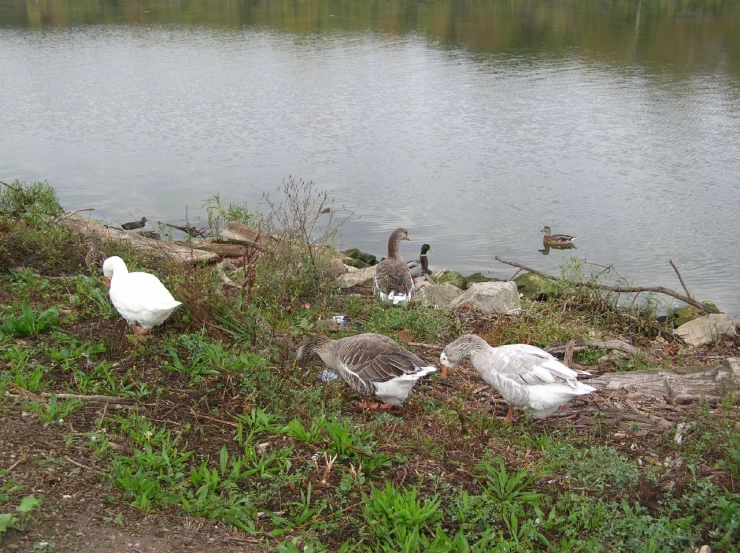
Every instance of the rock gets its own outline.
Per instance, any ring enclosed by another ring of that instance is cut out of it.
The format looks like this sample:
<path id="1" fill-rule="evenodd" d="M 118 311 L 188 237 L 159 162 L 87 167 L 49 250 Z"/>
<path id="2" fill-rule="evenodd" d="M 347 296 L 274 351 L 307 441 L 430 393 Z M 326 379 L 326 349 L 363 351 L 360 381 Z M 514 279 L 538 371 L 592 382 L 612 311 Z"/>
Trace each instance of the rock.
<path id="1" fill-rule="evenodd" d="M 731 316 L 724 314 L 710 314 L 708 316 L 696 319 L 682 325 L 675 330 L 674 334 L 680 337 L 689 345 L 696 347 L 712 344 L 724 337 L 735 338 L 735 326 Z"/>
<path id="2" fill-rule="evenodd" d="M 334 278 L 338 277 L 343 274 L 347 273 L 347 270 L 341 258 L 335 256 L 328 260 L 328 265 L 325 270 L 325 274 L 330 278 Z"/>
<path id="3" fill-rule="evenodd" d="M 486 277 L 481 272 L 477 272 L 465 277 L 466 284 L 469 288 L 473 283 L 488 282 L 492 282 L 499 281 L 498 279 Z"/>
<path id="4" fill-rule="evenodd" d="M 666 320 L 673 321 L 674 327 L 678 328 L 683 325 L 704 315 L 705 311 L 691 305 L 685 305 L 685 306 L 672 310 Z M 718 314 L 720 311 L 714 303 L 710 301 L 702 302 L 708 309 L 710 313 Z"/>
<path id="5" fill-rule="evenodd" d="M 361 261 L 367 265 L 365 266 L 375 266 L 378 262 L 376 256 L 365 252 L 363 252 L 356 248 L 352 248 L 341 252 L 348 257 Z"/>
<path id="6" fill-rule="evenodd" d="M 669 319 L 673 319 L 674 325 L 677 328 L 689 322 L 698 318 L 703 314 L 702 310 L 690 305 L 688 305 L 675 309 L 671 312 Z"/>
<path id="7" fill-rule="evenodd" d="M 339 276 L 336 281 L 341 288 L 348 288 L 359 285 L 371 285 L 375 275 L 376 267 L 375 266 L 361 269 L 352 272 L 348 272 Z"/>
<path id="8" fill-rule="evenodd" d="M 464 292 L 452 284 L 448 283 L 438 284 L 433 284 L 426 282 L 421 282 L 417 287 L 413 296 L 412 301 L 435 307 L 448 307 L 452 301 L 463 294 Z"/>
<path id="9" fill-rule="evenodd" d="M 456 271 L 447 269 L 443 269 L 436 272 L 433 276 L 434 282 L 437 284 L 449 283 L 463 290 L 466 288 L 466 281 L 462 274 Z"/>
<path id="10" fill-rule="evenodd" d="M 344 257 L 344 264 L 358 269 L 364 269 L 370 266 L 362 260 L 350 257 Z"/>
<path id="11" fill-rule="evenodd" d="M 525 298 L 529 298 L 536 297 L 544 293 L 548 288 L 547 283 L 549 279 L 533 273 L 527 272 L 512 281 L 517 285 L 519 292 L 523 294 Z"/>
<path id="12" fill-rule="evenodd" d="M 514 282 L 509 281 L 507 282 L 489 282 L 473 284 L 465 293 L 451 302 L 450 307 L 456 307 L 469 305 L 478 310 L 485 313 L 495 313 L 499 314 L 514 313 L 521 313 L 521 307 L 518 289 Z"/>

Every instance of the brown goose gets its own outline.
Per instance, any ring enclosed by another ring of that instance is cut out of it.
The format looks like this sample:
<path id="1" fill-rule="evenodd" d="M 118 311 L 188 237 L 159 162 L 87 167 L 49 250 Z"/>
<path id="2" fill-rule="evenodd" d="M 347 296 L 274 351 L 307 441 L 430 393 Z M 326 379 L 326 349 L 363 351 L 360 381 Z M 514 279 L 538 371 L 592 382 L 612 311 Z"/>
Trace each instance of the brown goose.
<path id="1" fill-rule="evenodd" d="M 88 240 L 85 245 L 88 247 L 88 251 L 85 257 L 85 263 L 87 267 L 95 271 L 101 271 L 106 257 L 103 253 L 99 251 L 97 243 L 93 240 Z"/>
<path id="2" fill-rule="evenodd" d="M 403 260 L 399 251 L 400 240 L 410 240 L 407 229 L 398 228 L 389 236 L 387 258 L 377 265 L 373 286 L 373 292 L 382 301 L 397 306 L 405 305 L 410 301 L 414 291 L 414 281 L 407 265 Z"/>
<path id="3" fill-rule="evenodd" d="M 414 354 L 406 350 L 388 337 L 372 333 L 367 333 L 336 340 L 320 335 L 312 338 L 297 350 L 296 359 L 299 364 L 303 364 L 313 357 L 319 356 L 327 366 L 339 373 L 352 389 L 365 397 L 365 402 L 357 402 L 361 407 L 369 409 L 381 408 L 388 409 L 394 405 L 401 405 L 407 398 L 412 387 L 418 379 L 437 370 L 437 367 L 428 365 Z M 385 405 L 369 402 L 370 395 L 375 395 L 383 401 Z"/>

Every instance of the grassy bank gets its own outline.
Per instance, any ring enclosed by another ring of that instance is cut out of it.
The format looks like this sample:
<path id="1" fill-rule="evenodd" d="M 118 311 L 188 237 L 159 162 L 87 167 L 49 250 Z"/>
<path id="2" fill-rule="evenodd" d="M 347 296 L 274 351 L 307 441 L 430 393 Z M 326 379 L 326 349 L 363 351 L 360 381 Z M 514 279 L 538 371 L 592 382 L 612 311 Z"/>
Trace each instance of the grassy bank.
<path id="1" fill-rule="evenodd" d="M 331 335 L 335 337 L 370 331 L 413 339 L 409 348 L 425 360 L 437 363 L 441 347 L 464 332 L 478 332 L 494 344 L 524 342 L 540 346 L 587 337 L 621 337 L 641 346 L 644 354 L 621 359 L 596 350 L 576 354 L 576 361 L 595 373 L 713 362 L 707 356 L 739 355 L 737 344 L 721 344 L 695 354 L 643 330 L 650 328 L 592 299 L 557 296 L 545 302 L 525 300 L 522 318 L 499 318 L 413 306 L 399 310 L 373 303 L 368 297 L 339 294 L 324 271 L 320 252 L 298 248 L 274 252 L 237 271 L 233 280 L 243 288 L 225 287 L 216 268 L 167 265 L 107 243 L 105 253 L 121 255 L 131 267 L 156 273 L 184 306 L 163 326 L 144 339 L 135 339 L 110 304 L 100 273 L 86 269 L 84 240 L 48 220 L 60 211 L 49 188 L 41 186 L 22 197 L 0 196 L 0 474 L 0 541 L 23 550 L 77 550 L 79 519 L 94 520 L 101 534 L 127 529 L 142 536 L 142 520 L 157 519 L 171 532 L 197 524 L 214 541 L 194 541 L 196 551 L 220 550 L 416 552 L 519 551 L 685 551 L 708 543 L 717 551 L 737 551 L 740 540 L 740 445 L 737 397 L 715 404 L 677 405 L 669 428 L 629 424 L 605 415 L 594 400 L 573 401 L 554 418 L 536 423 L 521 414 L 513 426 L 501 422 L 505 408 L 467 365 L 443 381 L 436 375 L 419 384 L 401 413 L 361 412 L 341 378 L 327 385 L 317 380 L 322 367 L 303 369 L 294 365 L 294 352 L 305 335 L 325 330 L 332 314 L 345 314 L 349 322 Z M 305 214 L 295 230 L 311 225 Z"/>

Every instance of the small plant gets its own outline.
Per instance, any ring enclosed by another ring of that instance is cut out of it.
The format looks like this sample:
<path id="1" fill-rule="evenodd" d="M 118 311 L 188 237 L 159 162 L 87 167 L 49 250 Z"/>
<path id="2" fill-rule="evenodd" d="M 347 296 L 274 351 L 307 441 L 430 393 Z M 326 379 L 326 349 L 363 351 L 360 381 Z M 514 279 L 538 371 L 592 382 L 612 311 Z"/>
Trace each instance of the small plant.
<path id="1" fill-rule="evenodd" d="M 59 310 L 55 307 L 50 308 L 38 313 L 29 306 L 27 299 L 23 299 L 22 312 L 20 316 L 7 316 L 0 327 L 0 331 L 8 334 L 14 337 L 33 336 L 37 336 L 42 332 L 58 325 L 59 321 Z"/>
<path id="2" fill-rule="evenodd" d="M 48 403 L 31 402 L 30 406 L 31 410 L 40 420 L 47 423 L 58 422 L 62 421 L 83 404 L 80 400 L 70 400 L 63 402 L 59 402 L 55 393 L 51 393 Z"/>
<path id="3" fill-rule="evenodd" d="M 15 510 L 18 516 L 11 513 L 0 513 L 0 544 L 2 541 L 2 536 L 8 529 L 13 528 L 23 530 L 26 524 L 31 517 L 31 512 L 41 505 L 41 500 L 31 496 L 25 496 Z"/>
<path id="4" fill-rule="evenodd" d="M 449 540 L 439 526 L 442 520 L 443 514 L 440 508 L 440 500 L 437 495 L 422 501 L 418 496 L 416 487 L 402 492 L 389 482 L 384 488 L 380 489 L 374 488 L 369 496 L 363 494 L 364 506 L 363 515 L 367 524 L 381 544 L 373 550 L 388 552 L 402 551 L 406 552 L 453 551 L 449 549 L 440 549 L 437 544 L 433 547 L 426 535 L 431 531 L 441 535 L 435 536 L 433 542 L 444 539 Z"/>
<path id="5" fill-rule="evenodd" d="M 203 207 L 206 211 L 208 226 L 217 237 L 226 224 L 233 221 L 248 225 L 254 224 L 259 218 L 257 214 L 250 212 L 247 203 L 239 204 L 229 203 L 225 205 L 222 202 L 219 194 L 215 194 L 205 200 Z"/>
<path id="6" fill-rule="evenodd" d="M 533 479 L 526 471 L 520 470 L 515 473 L 509 473 L 505 467 L 504 460 L 500 457 L 490 461 L 484 461 L 475 467 L 482 471 L 481 479 L 484 489 L 500 502 L 527 504 L 539 506 L 547 496 L 544 494 L 528 490 Z"/>
<path id="7" fill-rule="evenodd" d="M 24 184 L 17 180 L 11 184 L 0 183 L 0 213 L 14 217 L 18 217 L 25 214 L 31 214 L 51 216 L 59 215 L 63 210 L 57 198 L 55 190 L 47 182 L 37 182 L 30 184 Z"/>

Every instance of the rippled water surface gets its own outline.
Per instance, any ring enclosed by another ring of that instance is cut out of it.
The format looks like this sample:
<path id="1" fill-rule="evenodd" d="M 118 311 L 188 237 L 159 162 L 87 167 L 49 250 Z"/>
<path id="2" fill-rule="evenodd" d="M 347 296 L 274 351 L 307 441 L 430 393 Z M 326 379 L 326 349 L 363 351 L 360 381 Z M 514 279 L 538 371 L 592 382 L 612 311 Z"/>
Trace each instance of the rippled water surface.
<path id="1" fill-rule="evenodd" d="M 431 2 L 293 2 L 87 0 L 18 1 L 0 4 L 0 180 L 47 180 L 57 188 L 65 208 L 96 207 L 96 214 L 114 223 L 141 217 L 171 222 L 201 215 L 204 198 L 218 192 L 224 200 L 257 206 L 263 192 L 275 189 L 288 174 L 312 180 L 358 214 L 342 231 L 342 241 L 382 255 L 389 231 L 404 225 L 415 240 L 402 250 L 409 259 L 424 241 L 433 244 L 432 269 L 448 266 L 467 272 L 480 270 L 505 279 L 515 271 L 493 260 L 495 255 L 553 272 L 570 255 L 614 265 L 635 284 L 680 287 L 667 261 L 675 261 L 693 292 L 734 314 L 740 313 L 740 249 L 737 245 L 740 181 L 740 8 L 734 2 L 545 1 Z M 578 250 L 541 252 L 542 225 L 578 236 Z"/>

